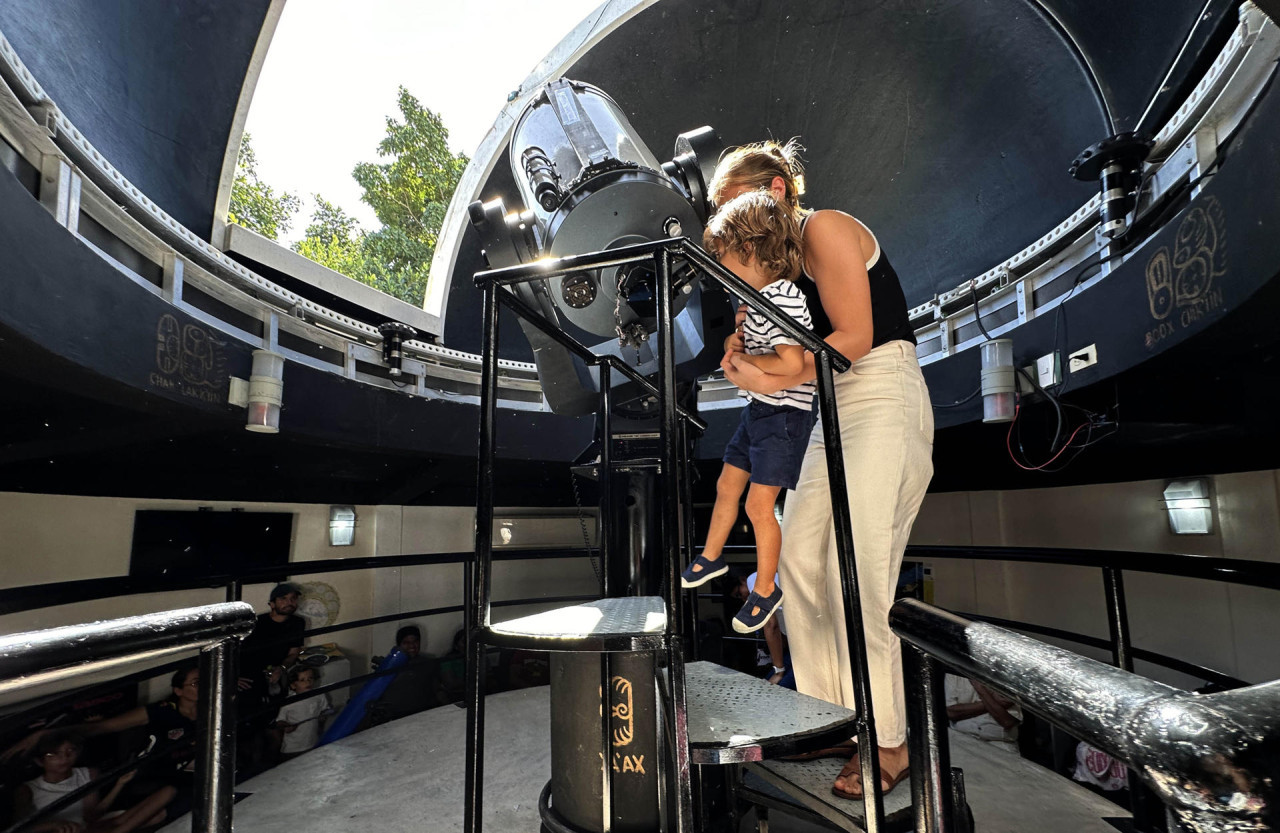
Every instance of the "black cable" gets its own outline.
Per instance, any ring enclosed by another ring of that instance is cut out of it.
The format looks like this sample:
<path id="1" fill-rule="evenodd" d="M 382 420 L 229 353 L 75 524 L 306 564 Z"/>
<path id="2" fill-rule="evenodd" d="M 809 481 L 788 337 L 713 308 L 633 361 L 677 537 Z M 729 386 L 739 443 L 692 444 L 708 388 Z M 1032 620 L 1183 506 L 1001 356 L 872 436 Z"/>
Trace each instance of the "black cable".
<path id="1" fill-rule="evenodd" d="M 958 407 L 966 404 L 981 393 L 981 385 L 978 388 L 963 398 L 954 402 L 945 404 L 932 404 L 932 408 L 937 409 L 944 409 Z"/>

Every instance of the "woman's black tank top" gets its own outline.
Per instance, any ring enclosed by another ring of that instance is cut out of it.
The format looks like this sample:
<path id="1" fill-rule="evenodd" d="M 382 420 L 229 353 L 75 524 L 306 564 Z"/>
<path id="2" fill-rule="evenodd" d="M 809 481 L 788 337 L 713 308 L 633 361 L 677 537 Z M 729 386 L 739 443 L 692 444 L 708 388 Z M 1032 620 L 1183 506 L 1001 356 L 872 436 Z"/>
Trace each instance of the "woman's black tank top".
<path id="1" fill-rule="evenodd" d="M 904 340 L 916 345 L 915 333 L 910 324 L 905 298 L 898 276 L 877 241 L 876 253 L 867 267 L 870 289 L 873 325 L 872 348 L 896 340 Z M 806 297 L 815 333 L 824 339 L 833 332 L 833 328 L 823 307 L 816 283 L 807 272 L 802 272 L 801 278 L 796 283 Z"/>

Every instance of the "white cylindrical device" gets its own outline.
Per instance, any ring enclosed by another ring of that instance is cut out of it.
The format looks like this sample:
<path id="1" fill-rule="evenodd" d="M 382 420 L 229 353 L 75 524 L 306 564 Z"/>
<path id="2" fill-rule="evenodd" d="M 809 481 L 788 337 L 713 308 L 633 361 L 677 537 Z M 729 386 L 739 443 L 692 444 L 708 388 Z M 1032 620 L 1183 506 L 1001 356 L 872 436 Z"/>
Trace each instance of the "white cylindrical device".
<path id="1" fill-rule="evenodd" d="M 993 339 L 980 345 L 981 373 L 981 391 L 983 399 L 983 423 L 1000 423 L 1012 421 L 1015 413 L 1015 373 L 1013 359 L 1012 341 L 1008 339 Z"/>
<path id="2" fill-rule="evenodd" d="M 264 433 L 278 433 L 282 398 L 284 356 L 267 350 L 254 350 L 252 356 L 252 366 L 248 389 L 248 398 L 246 430 Z"/>

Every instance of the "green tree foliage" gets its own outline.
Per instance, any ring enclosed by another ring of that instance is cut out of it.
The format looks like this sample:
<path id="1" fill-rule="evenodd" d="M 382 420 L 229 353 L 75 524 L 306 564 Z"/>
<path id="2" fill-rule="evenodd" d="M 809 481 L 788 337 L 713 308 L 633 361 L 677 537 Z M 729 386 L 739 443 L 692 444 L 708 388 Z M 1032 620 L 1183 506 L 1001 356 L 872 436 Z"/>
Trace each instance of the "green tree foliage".
<path id="1" fill-rule="evenodd" d="M 467 156 L 452 153 L 448 147 L 448 132 L 439 115 L 425 108 L 404 86 L 398 89 L 398 108 L 403 121 L 388 116 L 385 137 L 378 147 L 378 156 L 390 160 L 383 163 L 360 163 L 352 173 L 364 192 L 362 200 L 372 207 L 383 228 L 366 235 L 363 247 L 376 280 L 366 281 L 387 292 L 417 305 L 423 302 L 430 265 L 449 203 L 468 161 Z"/>
<path id="2" fill-rule="evenodd" d="M 359 228 L 357 220 L 349 215 L 340 207 L 326 200 L 319 194 L 314 194 L 314 199 L 317 207 L 313 213 L 311 224 L 307 227 L 304 238 L 293 245 L 294 250 L 320 264 L 340 273 L 366 282 L 366 261 L 363 249 L 366 234 Z"/>
<path id="3" fill-rule="evenodd" d="M 233 184 L 227 222 L 245 227 L 274 240 L 290 229 L 293 217 L 300 208 L 300 201 L 297 196 L 286 192 L 278 194 L 269 186 L 259 179 L 256 166 L 256 157 L 252 147 L 250 134 L 244 132 L 237 159 L 237 173 Z"/>
<path id="4" fill-rule="evenodd" d="M 443 223 L 445 212 L 468 161 L 466 156 L 449 151 L 448 133 L 439 115 L 423 107 L 403 86 L 397 93 L 401 120 L 386 118 L 386 135 L 376 150 L 384 162 L 358 164 L 352 174 L 363 190 L 362 200 L 373 208 L 382 228 L 364 232 L 354 218 L 316 193 L 316 206 L 303 239 L 293 245 L 294 250 L 323 265 L 414 305 L 422 305 L 434 252 Z M 277 195 L 258 179 L 248 134 L 244 135 L 230 219 L 276 240 L 278 232 L 287 231 L 293 214 L 298 210 L 298 198 L 288 194 Z"/>

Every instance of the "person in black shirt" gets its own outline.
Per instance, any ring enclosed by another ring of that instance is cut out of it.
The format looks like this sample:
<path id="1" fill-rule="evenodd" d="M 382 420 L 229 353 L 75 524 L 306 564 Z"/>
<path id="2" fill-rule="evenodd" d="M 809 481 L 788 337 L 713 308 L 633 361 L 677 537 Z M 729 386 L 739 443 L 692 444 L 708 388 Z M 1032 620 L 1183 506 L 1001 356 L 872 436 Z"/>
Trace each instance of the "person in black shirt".
<path id="1" fill-rule="evenodd" d="M 259 678 L 265 679 L 269 688 L 278 689 L 283 686 L 283 676 L 286 670 L 296 663 L 303 644 L 305 621 L 296 615 L 301 591 L 296 585 L 285 583 L 272 588 L 269 598 L 269 611 L 258 616 L 253 630 L 242 644 L 240 689 L 245 690 L 253 686 Z"/>
<path id="2" fill-rule="evenodd" d="M 239 693 L 236 699 L 239 729 L 239 755 L 242 772 L 250 772 L 262 769 L 269 758 L 274 758 L 279 746 L 279 737 L 267 730 L 285 696 L 285 673 L 297 662 L 306 629 L 305 621 L 296 614 L 301 593 L 298 586 L 284 582 L 274 587 L 270 592 L 267 612 L 258 616 L 253 630 L 242 643 L 240 657 Z"/>

